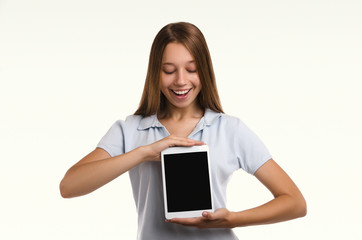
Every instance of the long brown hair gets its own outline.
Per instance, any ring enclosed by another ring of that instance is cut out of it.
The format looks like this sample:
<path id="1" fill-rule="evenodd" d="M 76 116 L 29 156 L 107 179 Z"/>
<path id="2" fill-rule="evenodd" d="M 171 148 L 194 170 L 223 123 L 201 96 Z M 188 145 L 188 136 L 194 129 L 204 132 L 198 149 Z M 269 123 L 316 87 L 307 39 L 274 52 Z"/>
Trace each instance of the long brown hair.
<path id="1" fill-rule="evenodd" d="M 162 57 L 167 44 L 174 42 L 183 44 L 188 50 L 194 58 L 202 88 L 198 96 L 198 102 L 202 108 L 209 108 L 216 112 L 223 112 L 218 94 L 214 72 L 210 55 L 205 38 L 200 30 L 192 24 L 184 22 L 182 22 L 168 24 L 159 31 L 154 40 L 152 45 L 150 54 L 147 74 L 143 92 L 140 103 L 135 115 L 149 116 L 158 113 L 164 113 L 166 106 L 166 99 L 160 90 L 160 76 L 162 64 Z"/>

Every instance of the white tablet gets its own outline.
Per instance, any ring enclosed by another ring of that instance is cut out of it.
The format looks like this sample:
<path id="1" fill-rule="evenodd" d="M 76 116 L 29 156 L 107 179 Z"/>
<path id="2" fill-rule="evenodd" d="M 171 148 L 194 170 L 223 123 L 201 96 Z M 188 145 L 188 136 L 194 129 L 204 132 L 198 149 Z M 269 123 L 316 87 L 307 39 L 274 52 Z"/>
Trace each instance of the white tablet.
<path id="1" fill-rule="evenodd" d="M 161 152 L 162 171 L 165 214 L 166 219 L 177 218 L 200 217 L 203 211 L 214 211 L 214 206 L 212 196 L 212 187 L 210 166 L 208 148 L 207 144 L 202 146 L 184 147 L 175 147 L 169 148 Z"/>

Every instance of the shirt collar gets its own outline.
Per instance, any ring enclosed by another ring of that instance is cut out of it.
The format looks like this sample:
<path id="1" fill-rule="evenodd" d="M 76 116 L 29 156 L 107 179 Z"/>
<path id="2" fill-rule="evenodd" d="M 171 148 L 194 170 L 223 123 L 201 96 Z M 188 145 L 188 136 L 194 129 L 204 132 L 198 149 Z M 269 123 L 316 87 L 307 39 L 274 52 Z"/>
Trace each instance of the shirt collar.
<path id="1" fill-rule="evenodd" d="M 205 121 L 204 122 L 206 126 L 211 126 L 222 114 L 223 113 L 215 112 L 212 110 L 207 108 L 205 111 L 204 116 L 201 121 Z"/>
<path id="2" fill-rule="evenodd" d="M 163 125 L 158 121 L 157 114 L 155 114 L 150 116 L 144 117 L 142 118 L 139 124 L 138 129 L 139 130 L 145 130 L 149 128 L 156 127 L 163 127 Z"/>
<path id="3" fill-rule="evenodd" d="M 163 127 L 163 126 L 159 121 L 156 114 L 142 118 L 138 127 L 138 130 L 145 130 L 149 128 L 156 127 Z M 209 126 L 213 124 L 222 114 L 222 113 L 215 112 L 207 108 L 205 111 L 203 118 L 201 119 L 199 124 L 201 124 L 204 126 Z"/>

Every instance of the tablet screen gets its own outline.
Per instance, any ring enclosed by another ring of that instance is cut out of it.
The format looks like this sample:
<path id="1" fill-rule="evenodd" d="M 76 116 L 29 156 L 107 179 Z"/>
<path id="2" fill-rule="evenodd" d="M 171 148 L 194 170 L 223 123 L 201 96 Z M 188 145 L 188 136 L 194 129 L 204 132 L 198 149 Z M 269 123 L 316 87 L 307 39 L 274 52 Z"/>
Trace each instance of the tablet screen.
<path id="1" fill-rule="evenodd" d="M 207 152 L 190 152 L 186 153 L 180 153 L 164 155 L 165 180 L 166 188 L 167 206 L 168 212 L 177 212 L 210 209 L 212 208 L 210 184 L 209 169 L 208 165 Z"/>

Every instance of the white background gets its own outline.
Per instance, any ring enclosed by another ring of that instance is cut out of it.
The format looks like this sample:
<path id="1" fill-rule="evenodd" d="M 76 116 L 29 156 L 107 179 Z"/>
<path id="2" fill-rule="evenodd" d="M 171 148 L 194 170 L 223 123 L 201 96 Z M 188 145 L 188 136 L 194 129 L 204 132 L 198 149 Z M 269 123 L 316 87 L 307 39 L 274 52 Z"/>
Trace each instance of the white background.
<path id="1" fill-rule="evenodd" d="M 362 191 L 362 159 L 361 155 L 362 121 L 362 2 L 349 0 L 314 0 L 292 1 L 287 0 L 225 1 L 166 1 L 76 0 L 0 0 L 0 154 L 0 239 L 135 239 L 137 217 L 127 173 L 90 195 L 73 199 L 61 199 L 57 186 L 67 169 L 93 149 L 114 121 L 132 114 L 138 105 L 145 78 L 150 47 L 157 32 L 168 23 L 178 21 L 190 21 L 202 30 L 209 44 L 223 106 L 227 113 L 241 118 L 267 145 L 274 158 L 288 173 L 301 189 L 308 203 L 308 214 L 305 218 L 278 224 L 235 229 L 239 239 L 361 239 Z M 251 176 L 238 170 L 233 176 L 228 189 L 229 209 L 240 210 L 255 206 L 271 199 L 271 194 Z"/>

